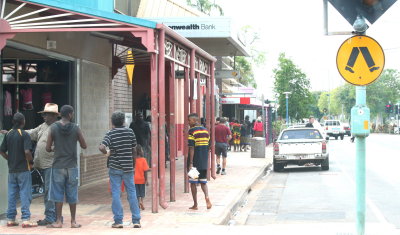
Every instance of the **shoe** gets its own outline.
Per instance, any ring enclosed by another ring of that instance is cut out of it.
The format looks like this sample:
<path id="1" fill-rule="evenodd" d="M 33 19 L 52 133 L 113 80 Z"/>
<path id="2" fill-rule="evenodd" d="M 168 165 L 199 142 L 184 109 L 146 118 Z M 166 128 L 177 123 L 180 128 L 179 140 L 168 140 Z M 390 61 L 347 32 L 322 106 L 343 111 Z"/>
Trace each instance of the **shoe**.
<path id="1" fill-rule="evenodd" d="M 123 224 L 113 223 L 111 227 L 114 228 L 123 228 Z"/>
<path id="2" fill-rule="evenodd" d="M 221 167 L 217 167 L 217 169 L 216 174 L 220 174 L 221 170 Z"/>
<path id="3" fill-rule="evenodd" d="M 50 224 L 53 224 L 45 219 L 42 220 L 38 220 L 37 222 L 38 226 L 46 226 Z"/>
<path id="4" fill-rule="evenodd" d="M 31 221 L 23 221 L 22 224 L 22 228 L 27 228 L 36 227 L 39 225 L 35 222 Z"/>
<path id="5" fill-rule="evenodd" d="M 226 175 L 226 172 L 224 168 L 221 172 L 221 175 Z"/>
<path id="6" fill-rule="evenodd" d="M 17 226 L 20 224 L 14 220 L 9 220 L 11 221 L 7 221 L 7 227 L 12 227 Z"/>
<path id="7" fill-rule="evenodd" d="M 137 224 L 133 224 L 133 228 L 141 228 L 141 224 L 139 223 L 135 223 Z"/>

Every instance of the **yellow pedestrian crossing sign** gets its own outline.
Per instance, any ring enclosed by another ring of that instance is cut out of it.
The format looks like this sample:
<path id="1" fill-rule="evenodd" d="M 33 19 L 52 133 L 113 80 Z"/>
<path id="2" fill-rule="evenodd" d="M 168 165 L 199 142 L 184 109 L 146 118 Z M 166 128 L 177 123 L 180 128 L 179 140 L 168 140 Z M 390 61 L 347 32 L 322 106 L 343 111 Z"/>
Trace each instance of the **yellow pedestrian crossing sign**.
<path id="1" fill-rule="evenodd" d="M 338 51 L 336 61 L 338 70 L 341 76 L 348 82 L 354 85 L 363 86 L 372 83 L 379 77 L 383 70 L 385 62 L 385 58 L 383 50 L 379 43 L 372 38 L 371 37 L 358 35 L 359 36 L 354 36 L 346 40 L 340 47 Z"/>

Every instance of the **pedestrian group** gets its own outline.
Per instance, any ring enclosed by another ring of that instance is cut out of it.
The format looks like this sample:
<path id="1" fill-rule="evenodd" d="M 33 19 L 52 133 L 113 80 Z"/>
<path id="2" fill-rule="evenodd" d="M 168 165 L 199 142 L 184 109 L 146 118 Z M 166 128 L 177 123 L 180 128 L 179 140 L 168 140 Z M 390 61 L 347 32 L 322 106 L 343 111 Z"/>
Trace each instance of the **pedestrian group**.
<path id="1" fill-rule="evenodd" d="M 48 103 L 40 113 L 45 121 L 36 128 L 29 130 L 23 130 L 25 123 L 25 116 L 18 112 L 13 115 L 13 128 L 8 131 L 1 131 L 5 136 L 0 148 L 0 153 L 8 162 L 9 171 L 8 184 L 8 195 L 7 226 L 18 226 L 17 217 L 17 198 L 19 197 L 21 205 L 22 228 L 45 226 L 49 228 L 62 228 L 64 223 L 62 213 L 64 200 L 69 204 L 71 217 L 70 228 L 80 228 L 81 226 L 76 220 L 76 211 L 78 200 L 78 187 L 79 179 L 77 142 L 83 150 L 88 148 L 82 133 L 78 125 L 73 122 L 74 110 L 71 105 L 63 105 L 58 113 L 58 104 Z M 123 207 L 121 201 L 121 192 L 124 187 L 127 195 L 133 228 L 141 228 L 141 222 L 140 209 L 144 210 L 145 185 L 147 185 L 147 173 L 150 169 L 147 163 L 151 160 L 150 135 L 150 123 L 144 121 L 142 113 L 138 113 L 135 120 L 128 129 L 125 125 L 125 114 L 121 112 L 114 112 L 111 117 L 112 129 L 106 133 L 99 147 L 99 151 L 107 156 L 107 162 L 112 200 L 111 206 L 114 217 L 112 228 L 123 228 Z M 197 188 L 199 184 L 204 194 L 207 210 L 212 208 L 207 185 L 207 170 L 209 166 L 208 158 L 210 146 L 210 136 L 208 131 L 201 123 L 198 114 L 194 113 L 188 115 L 188 123 L 190 127 L 188 134 L 188 170 L 196 169 L 198 177 L 189 179 L 194 204 L 189 209 L 198 210 Z M 234 151 L 247 151 L 251 135 L 259 136 L 262 131 L 262 123 L 260 119 L 252 124 L 247 115 L 243 121 L 233 120 L 230 124 L 225 117 L 217 118 L 215 129 L 215 148 L 217 167 L 217 174 L 226 175 L 227 152 L 234 145 Z M 30 206 L 32 199 L 32 180 L 31 173 L 32 167 L 43 171 L 44 187 L 44 218 L 36 222 L 31 220 Z M 32 141 L 38 142 L 33 152 Z"/>

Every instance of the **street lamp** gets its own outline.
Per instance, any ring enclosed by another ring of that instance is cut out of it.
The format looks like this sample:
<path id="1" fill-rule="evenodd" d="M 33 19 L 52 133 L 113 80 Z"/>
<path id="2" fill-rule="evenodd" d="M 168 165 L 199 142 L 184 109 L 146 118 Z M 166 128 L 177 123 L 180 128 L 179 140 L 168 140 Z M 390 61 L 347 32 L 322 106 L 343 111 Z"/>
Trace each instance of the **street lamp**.
<path id="1" fill-rule="evenodd" d="M 290 92 L 283 92 L 284 95 L 285 93 L 286 99 L 286 123 L 288 126 L 289 122 L 289 116 L 288 111 L 289 113 L 288 105 L 288 101 L 289 95 L 292 93 Z"/>
<path id="2" fill-rule="evenodd" d="M 330 94 L 326 94 L 328 97 L 328 117 L 330 117 Z"/>

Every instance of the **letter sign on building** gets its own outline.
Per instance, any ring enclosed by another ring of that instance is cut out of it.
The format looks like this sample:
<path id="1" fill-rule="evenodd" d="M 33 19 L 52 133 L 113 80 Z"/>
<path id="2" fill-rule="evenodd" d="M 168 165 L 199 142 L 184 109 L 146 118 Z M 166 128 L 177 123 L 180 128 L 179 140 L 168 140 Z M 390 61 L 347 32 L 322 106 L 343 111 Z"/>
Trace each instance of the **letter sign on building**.
<path id="1" fill-rule="evenodd" d="M 379 77 L 383 70 L 385 62 L 385 58 L 383 50 L 379 43 L 372 38 L 367 36 L 354 36 L 344 41 L 338 51 L 336 61 L 338 70 L 341 76 L 348 82 L 354 85 L 362 86 L 367 85 L 375 81 Z"/>

